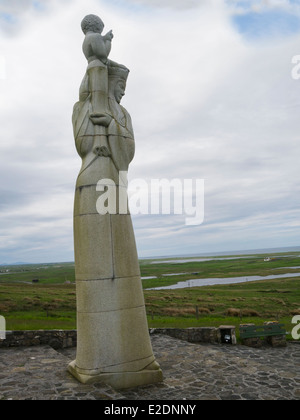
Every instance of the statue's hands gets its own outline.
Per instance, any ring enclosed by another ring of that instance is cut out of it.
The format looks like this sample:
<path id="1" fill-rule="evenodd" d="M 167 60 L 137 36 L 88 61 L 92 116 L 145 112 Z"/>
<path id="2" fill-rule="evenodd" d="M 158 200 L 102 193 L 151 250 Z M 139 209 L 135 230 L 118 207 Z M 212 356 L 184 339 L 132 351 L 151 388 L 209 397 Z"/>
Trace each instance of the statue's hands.
<path id="1" fill-rule="evenodd" d="M 112 118 L 110 115 L 106 114 L 95 113 L 90 115 L 90 119 L 93 123 L 94 125 L 98 125 L 102 126 L 107 127 L 109 126 L 112 120 Z"/>
<path id="2" fill-rule="evenodd" d="M 104 36 L 105 40 L 111 41 L 114 37 L 112 30 L 111 30 Z"/>

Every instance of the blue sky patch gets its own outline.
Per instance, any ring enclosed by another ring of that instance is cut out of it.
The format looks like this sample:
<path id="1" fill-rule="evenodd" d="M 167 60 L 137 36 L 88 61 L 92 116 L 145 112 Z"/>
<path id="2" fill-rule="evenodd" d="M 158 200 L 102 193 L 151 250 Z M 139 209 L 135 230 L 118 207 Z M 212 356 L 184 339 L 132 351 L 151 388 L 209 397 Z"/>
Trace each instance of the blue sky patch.
<path id="1" fill-rule="evenodd" d="M 10 23 L 12 24 L 16 22 L 16 18 L 11 14 L 7 13 L 0 13 L 0 20 L 7 22 L 5 23 Z"/>
<path id="2" fill-rule="evenodd" d="M 253 39 L 270 37 L 285 36 L 300 32 L 300 16 L 289 14 L 282 11 L 276 11 L 263 12 L 252 12 L 241 15 L 236 15 L 233 17 L 233 21 L 239 32 L 249 39 Z"/>
<path id="3" fill-rule="evenodd" d="M 33 3 L 32 4 L 34 8 L 35 9 L 39 11 L 44 11 L 45 9 L 45 5 L 41 3 L 41 2 L 37 0 L 33 0 Z"/>

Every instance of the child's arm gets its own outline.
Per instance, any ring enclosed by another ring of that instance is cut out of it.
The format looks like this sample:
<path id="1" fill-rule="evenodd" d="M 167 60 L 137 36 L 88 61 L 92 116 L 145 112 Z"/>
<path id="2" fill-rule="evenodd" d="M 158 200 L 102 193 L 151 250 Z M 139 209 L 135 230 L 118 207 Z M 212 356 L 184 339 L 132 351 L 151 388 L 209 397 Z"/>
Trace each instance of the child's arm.
<path id="1" fill-rule="evenodd" d="M 99 34 L 92 34 L 89 41 L 91 50 L 93 55 L 99 58 L 101 61 L 106 62 L 109 54 L 110 53 L 111 45 L 108 45 L 106 40 Z"/>
<path id="2" fill-rule="evenodd" d="M 112 40 L 114 36 L 112 32 L 112 30 L 110 30 L 104 37 L 103 35 L 103 39 L 106 41 L 112 41 Z"/>
<path id="3" fill-rule="evenodd" d="M 111 46 L 112 40 L 114 36 L 112 32 L 112 30 L 110 31 L 104 36 L 103 35 L 103 39 L 107 53 L 107 57 L 108 56 L 111 50 Z"/>

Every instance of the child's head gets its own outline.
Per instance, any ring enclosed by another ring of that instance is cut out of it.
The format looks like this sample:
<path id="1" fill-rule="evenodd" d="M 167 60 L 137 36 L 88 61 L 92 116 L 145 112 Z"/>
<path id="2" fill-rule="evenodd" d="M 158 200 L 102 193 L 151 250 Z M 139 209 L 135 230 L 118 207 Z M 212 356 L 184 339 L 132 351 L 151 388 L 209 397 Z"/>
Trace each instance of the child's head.
<path id="1" fill-rule="evenodd" d="M 104 28 L 104 24 L 103 22 L 98 16 L 91 14 L 92 15 L 88 15 L 82 20 L 81 25 L 84 34 L 87 34 L 87 32 L 92 32 L 99 33 L 101 34 Z"/>

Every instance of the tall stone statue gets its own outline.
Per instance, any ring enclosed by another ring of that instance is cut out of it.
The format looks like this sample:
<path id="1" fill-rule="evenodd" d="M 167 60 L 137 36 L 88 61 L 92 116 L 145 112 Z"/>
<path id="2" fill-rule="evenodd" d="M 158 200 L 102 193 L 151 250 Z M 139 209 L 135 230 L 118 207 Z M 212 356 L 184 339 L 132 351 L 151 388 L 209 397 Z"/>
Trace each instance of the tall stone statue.
<path id="1" fill-rule="evenodd" d="M 129 165 L 134 156 L 135 146 L 133 130 L 130 115 L 120 103 L 125 91 L 129 71 L 126 67 L 108 59 L 111 48 L 112 32 L 102 36 L 104 25 L 100 18 L 94 15 L 88 15 L 82 22 L 82 28 L 85 35 L 83 51 L 88 61 L 88 67 L 80 88 L 80 97 L 73 109 L 73 127 L 77 151 L 82 159 L 82 166 L 77 180 L 74 209 L 74 236 L 77 303 L 77 332 L 78 338 L 76 360 L 69 365 L 68 369 L 80 382 L 87 383 L 101 381 L 120 389 L 162 381 L 162 372 L 154 357 L 149 335 L 136 246 L 130 213 L 127 209 L 127 173 Z M 115 198 L 115 205 L 107 203 Z"/>

